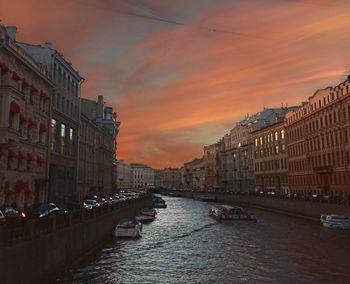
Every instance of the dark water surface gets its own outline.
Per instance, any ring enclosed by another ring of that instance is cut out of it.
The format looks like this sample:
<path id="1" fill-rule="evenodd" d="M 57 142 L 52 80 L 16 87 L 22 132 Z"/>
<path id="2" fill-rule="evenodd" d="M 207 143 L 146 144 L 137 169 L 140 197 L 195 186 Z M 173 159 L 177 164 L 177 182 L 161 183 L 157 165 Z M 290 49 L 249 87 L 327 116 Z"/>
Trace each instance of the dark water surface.
<path id="1" fill-rule="evenodd" d="M 258 224 L 249 223 L 221 224 L 208 217 L 209 204 L 190 199 L 170 197 L 164 197 L 168 205 L 168 209 L 158 209 L 157 219 L 152 223 L 143 225 L 143 237 L 136 240 L 113 240 L 96 254 L 77 266 L 70 269 L 58 276 L 57 283 L 194 283 L 350 283 L 350 232 L 331 230 L 323 227 L 317 223 L 301 219 L 258 210 L 252 210 L 258 219 Z"/>

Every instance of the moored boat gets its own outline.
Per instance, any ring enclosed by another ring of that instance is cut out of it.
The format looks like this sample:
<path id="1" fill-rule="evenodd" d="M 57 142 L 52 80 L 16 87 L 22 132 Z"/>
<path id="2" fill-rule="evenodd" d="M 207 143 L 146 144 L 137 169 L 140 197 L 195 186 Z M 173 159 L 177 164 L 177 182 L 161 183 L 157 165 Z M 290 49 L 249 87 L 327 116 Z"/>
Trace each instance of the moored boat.
<path id="1" fill-rule="evenodd" d="M 257 222 L 257 220 L 254 215 L 248 212 L 244 211 L 244 209 L 240 207 L 236 206 L 222 205 L 214 205 L 209 212 L 209 215 L 219 222 L 234 221 L 246 221 Z"/>
<path id="2" fill-rule="evenodd" d="M 200 197 L 199 195 L 199 200 L 203 201 L 204 202 L 215 202 L 217 201 L 216 197 L 212 196 L 205 195 L 201 195 Z"/>
<path id="3" fill-rule="evenodd" d="M 136 238 L 141 236 L 142 226 L 142 224 L 134 218 L 125 218 L 127 219 L 122 219 L 118 224 L 115 229 L 114 234 L 117 237 L 125 237 Z"/>
<path id="4" fill-rule="evenodd" d="M 154 221 L 155 217 L 150 215 L 139 214 L 135 216 L 135 219 L 140 222 L 143 223 L 150 222 Z"/>
<path id="5" fill-rule="evenodd" d="M 336 229 L 350 229 L 350 218 L 343 215 L 337 214 L 322 214 L 320 218 L 320 222 L 326 227 Z"/>
<path id="6" fill-rule="evenodd" d="M 140 214 L 145 215 L 147 215 L 155 217 L 157 215 L 157 211 L 153 208 L 144 208 L 146 209 L 142 209 L 140 212 Z"/>

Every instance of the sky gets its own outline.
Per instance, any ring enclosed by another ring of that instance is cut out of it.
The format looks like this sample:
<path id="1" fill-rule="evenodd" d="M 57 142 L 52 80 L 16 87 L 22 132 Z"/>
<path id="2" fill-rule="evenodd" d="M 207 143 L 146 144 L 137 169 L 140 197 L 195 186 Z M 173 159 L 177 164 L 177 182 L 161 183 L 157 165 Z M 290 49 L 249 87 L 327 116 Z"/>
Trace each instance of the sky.
<path id="1" fill-rule="evenodd" d="M 17 39 L 29 43 L 40 44 L 48 41 L 67 58 L 85 79 L 82 90 L 82 97 L 96 99 L 98 95 L 103 95 L 106 102 L 116 110 L 121 124 L 118 139 L 118 158 L 130 162 L 144 163 L 155 168 L 178 167 L 196 157 L 202 156 L 203 146 L 215 143 L 245 116 L 259 111 L 263 108 L 296 105 L 305 100 L 318 89 L 337 84 L 345 78 L 346 67 L 350 64 L 350 0 L 148 0 L 0 0 L 0 18 L 5 25 L 15 25 L 18 29 Z"/>

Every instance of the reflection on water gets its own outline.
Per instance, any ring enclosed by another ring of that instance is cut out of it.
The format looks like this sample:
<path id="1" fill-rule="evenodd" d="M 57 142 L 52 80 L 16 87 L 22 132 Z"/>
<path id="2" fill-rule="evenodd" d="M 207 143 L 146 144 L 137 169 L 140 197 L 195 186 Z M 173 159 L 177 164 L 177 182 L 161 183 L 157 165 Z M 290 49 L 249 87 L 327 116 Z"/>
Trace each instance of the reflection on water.
<path id="1" fill-rule="evenodd" d="M 189 199 L 166 197 L 168 209 L 158 209 L 157 219 L 149 224 L 144 224 L 142 238 L 135 240 L 113 240 L 103 249 L 84 263 L 70 269 L 58 277 L 57 282 L 70 283 L 208 283 L 350 283 L 350 232 L 329 230 L 316 223 L 304 220 L 257 210 L 253 210 L 259 221 L 255 224 L 247 223 L 221 224 L 208 217 L 209 204 Z"/>

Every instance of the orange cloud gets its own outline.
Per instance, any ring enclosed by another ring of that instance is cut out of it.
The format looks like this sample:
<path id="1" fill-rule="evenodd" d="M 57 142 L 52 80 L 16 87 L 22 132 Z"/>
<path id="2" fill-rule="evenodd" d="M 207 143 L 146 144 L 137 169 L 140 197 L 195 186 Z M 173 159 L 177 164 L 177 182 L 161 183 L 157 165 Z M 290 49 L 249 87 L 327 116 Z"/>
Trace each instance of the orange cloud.
<path id="1" fill-rule="evenodd" d="M 83 96 L 93 98 L 100 94 L 105 96 L 105 100 L 114 106 L 122 123 L 118 140 L 118 157 L 130 162 L 143 162 L 155 167 L 176 166 L 202 154 L 202 145 L 217 142 L 244 114 L 258 111 L 264 106 L 279 106 L 283 103 L 296 104 L 313 94 L 316 89 L 338 83 L 345 67 L 349 61 L 350 39 L 347 35 L 350 25 L 348 18 L 350 3 L 346 0 L 334 2 L 329 0 L 311 1 L 182 1 L 132 1 L 63 0 L 59 1 L 30 0 L 26 1 L 15 0 L 1 5 L 0 16 L 6 24 L 19 26 L 19 40 L 35 43 L 41 43 L 49 39 L 67 57 L 86 79 L 83 89 Z"/>

